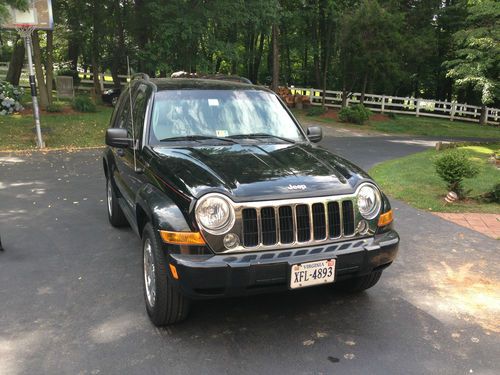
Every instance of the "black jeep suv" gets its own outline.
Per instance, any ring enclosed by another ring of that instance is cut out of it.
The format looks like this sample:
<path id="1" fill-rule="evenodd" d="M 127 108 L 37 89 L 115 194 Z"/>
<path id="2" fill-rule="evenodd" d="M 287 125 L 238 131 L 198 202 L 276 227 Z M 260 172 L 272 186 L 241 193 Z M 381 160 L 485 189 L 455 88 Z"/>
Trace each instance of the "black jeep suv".
<path id="1" fill-rule="evenodd" d="M 388 199 L 366 173 L 348 161 L 314 144 L 322 139 L 321 127 L 309 127 L 305 132 L 277 95 L 265 88 L 243 83 L 198 79 L 150 79 L 144 76 L 131 82 L 130 88 L 124 90 L 119 99 L 106 134 L 107 147 L 102 158 L 107 184 L 107 204 L 109 220 L 114 227 L 129 224 L 142 239 L 144 272 L 144 293 L 147 312 L 155 325 L 171 324 L 186 318 L 191 300 L 279 291 L 332 283 L 333 288 L 354 292 L 368 289 L 377 283 L 384 269 L 392 263 L 398 250 L 399 236 L 392 228 L 392 212 Z"/>

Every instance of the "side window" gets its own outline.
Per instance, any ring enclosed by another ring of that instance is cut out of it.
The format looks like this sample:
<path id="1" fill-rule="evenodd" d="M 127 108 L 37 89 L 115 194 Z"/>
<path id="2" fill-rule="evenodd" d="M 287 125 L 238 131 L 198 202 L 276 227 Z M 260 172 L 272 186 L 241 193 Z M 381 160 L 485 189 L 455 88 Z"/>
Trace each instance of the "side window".
<path id="1" fill-rule="evenodd" d="M 149 91 L 147 85 L 140 85 L 135 95 L 133 102 L 133 110 L 132 112 L 134 129 L 135 133 L 135 139 L 140 139 L 145 118 L 146 111 L 149 95 Z M 129 136 L 132 137 L 132 124 L 130 120 L 128 128 L 127 126 Z"/>
<path id="2" fill-rule="evenodd" d="M 132 139 L 132 131 L 135 130 L 134 139 L 141 139 L 142 129 L 144 126 L 144 122 L 146 115 L 146 110 L 148 105 L 148 101 L 151 91 L 146 85 L 142 84 L 135 90 L 134 97 L 132 98 L 133 104 L 132 115 L 127 117 L 126 127 L 128 136 Z M 132 129 L 132 116 L 134 121 L 133 124 L 134 129 Z M 130 104 L 130 98 L 129 101 Z"/>
<path id="3" fill-rule="evenodd" d="M 124 128 L 127 124 L 130 111 L 130 100 L 128 99 L 128 95 L 129 89 L 127 89 L 123 94 L 121 98 L 117 112 L 117 115 L 114 123 L 114 127 L 120 128 Z"/>

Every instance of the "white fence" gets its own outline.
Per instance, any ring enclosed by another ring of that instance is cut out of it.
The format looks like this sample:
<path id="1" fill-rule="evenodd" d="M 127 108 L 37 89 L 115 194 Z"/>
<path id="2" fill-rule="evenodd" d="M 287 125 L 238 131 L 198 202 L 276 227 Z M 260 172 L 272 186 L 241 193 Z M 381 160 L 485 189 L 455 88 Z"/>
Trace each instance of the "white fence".
<path id="1" fill-rule="evenodd" d="M 473 122 L 479 123 L 482 107 L 453 102 L 441 101 L 408 97 L 400 97 L 383 95 L 365 94 L 364 105 L 374 112 L 404 114 L 413 114 L 418 117 L 422 116 L 448 119 L 452 121 L 457 120 Z M 323 90 L 308 88 L 290 88 L 292 94 L 299 94 L 309 96 L 312 105 L 321 106 Z M 342 100 L 342 91 L 326 90 L 325 106 L 333 108 L 341 108 Z M 79 90 L 90 91 L 93 85 L 93 73 L 80 73 L 81 83 L 76 89 Z M 500 125 L 500 109 L 487 107 L 487 122 L 491 124 Z M 111 76 L 100 74 L 100 80 L 101 91 L 114 86 Z M 4 79 L 7 72 L 9 63 L 4 62 L 0 62 L 0 79 Z M 360 103 L 360 93 L 353 93 L 347 100 L 347 104 Z M 29 83 L 26 69 L 23 69 L 23 73 L 20 81 L 20 86 L 29 87 Z M 121 84 L 124 85 L 127 81 L 127 76 L 120 75 Z"/>
<path id="2" fill-rule="evenodd" d="M 79 73 L 81 80 L 80 85 L 75 89 L 85 91 L 90 91 L 93 86 L 93 74 L 89 72 L 90 73 Z M 111 76 L 103 74 L 100 74 L 99 80 L 102 91 L 108 88 L 115 87 Z M 29 87 L 29 82 L 27 66 L 23 67 L 23 68 L 20 80 L 20 87 Z M 5 78 L 8 70 L 9 62 L 0 62 L 0 80 Z M 127 75 L 119 75 L 120 80 L 123 86 L 127 81 Z"/>
<path id="3" fill-rule="evenodd" d="M 399 97 L 383 95 L 365 94 L 364 105 L 374 112 L 404 114 L 413 114 L 417 117 L 422 116 L 448 119 L 452 121 L 457 120 L 475 122 L 479 122 L 482 110 L 481 107 L 453 102 L 407 97 Z M 322 104 L 323 90 L 300 88 L 290 88 L 292 94 L 299 94 L 309 96 L 312 105 L 320 106 Z M 342 102 L 342 91 L 336 91 L 326 90 L 325 106 L 333 108 L 341 108 Z M 500 118 L 500 109 L 487 107 L 487 123 L 498 125 Z M 347 104 L 356 104 L 360 102 L 361 93 L 353 93 L 347 100 Z"/>

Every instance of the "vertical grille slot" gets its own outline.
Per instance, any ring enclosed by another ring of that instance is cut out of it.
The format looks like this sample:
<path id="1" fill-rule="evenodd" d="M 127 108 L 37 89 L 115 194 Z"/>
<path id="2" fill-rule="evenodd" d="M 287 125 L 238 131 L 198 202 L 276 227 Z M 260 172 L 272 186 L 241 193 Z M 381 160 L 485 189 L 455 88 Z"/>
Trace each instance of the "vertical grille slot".
<path id="1" fill-rule="evenodd" d="M 262 241 L 263 245 L 272 245 L 277 242 L 276 235 L 276 223 L 275 212 L 273 207 L 265 207 L 261 209 L 261 217 L 262 237 Z"/>
<path id="2" fill-rule="evenodd" d="M 323 203 L 316 203 L 312 205 L 313 223 L 313 232 L 315 240 L 320 240 L 325 239 L 326 235 L 326 227 L 325 208 Z"/>
<path id="3" fill-rule="evenodd" d="M 279 215 L 280 233 L 280 242 L 283 244 L 291 244 L 294 240 L 293 222 L 292 209 L 290 206 L 281 206 L 278 211 Z"/>
<path id="4" fill-rule="evenodd" d="M 340 237 L 341 233 L 340 211 L 339 204 L 338 202 L 329 202 L 328 205 L 328 217 L 329 229 L 330 237 L 333 238 Z"/>
<path id="5" fill-rule="evenodd" d="M 297 233 L 297 242 L 305 242 L 310 240 L 310 228 L 309 207 L 306 205 L 297 205 L 296 208 Z"/>
<path id="6" fill-rule="evenodd" d="M 294 247 L 304 246 L 315 242 L 320 243 L 328 239 L 335 240 L 354 236 L 356 232 L 356 216 L 354 211 L 355 205 L 351 198 L 342 197 L 340 201 L 328 201 L 328 198 L 320 198 L 316 200 L 305 200 L 299 203 L 287 202 L 283 205 L 273 205 L 274 202 L 267 202 L 263 205 L 256 205 L 256 207 L 241 207 L 241 243 L 243 247 L 255 250 L 269 246 L 285 247 L 290 244 Z"/>
<path id="7" fill-rule="evenodd" d="M 348 200 L 342 202 L 343 227 L 345 236 L 349 236 L 354 234 L 354 218 L 353 205 L 352 201 Z"/>
<path id="8" fill-rule="evenodd" d="M 255 209 L 242 209 L 243 233 L 243 245 L 246 247 L 254 247 L 258 245 L 259 241 L 258 227 L 257 218 L 257 213 Z"/>

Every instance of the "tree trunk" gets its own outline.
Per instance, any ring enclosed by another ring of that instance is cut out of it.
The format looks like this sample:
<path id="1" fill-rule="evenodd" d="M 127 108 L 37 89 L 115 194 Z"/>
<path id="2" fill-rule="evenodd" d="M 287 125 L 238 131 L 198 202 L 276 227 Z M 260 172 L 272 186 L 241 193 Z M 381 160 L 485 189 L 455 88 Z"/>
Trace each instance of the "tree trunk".
<path id="1" fill-rule="evenodd" d="M 280 66 L 279 51 L 279 27 L 276 23 L 272 27 L 272 36 L 273 34 L 272 43 L 273 48 L 272 81 L 272 91 L 277 92 L 278 91 L 279 81 L 279 70 Z"/>
<path id="2" fill-rule="evenodd" d="M 97 102 L 99 97 L 100 99 L 101 93 L 101 89 L 99 77 L 100 72 L 98 62 L 97 64 L 97 59 L 93 54 L 92 59 L 92 66 L 93 82 L 94 86 L 93 89 L 93 93 L 95 97 L 93 99 Z"/>
<path id="3" fill-rule="evenodd" d="M 20 78 L 22 70 L 24 64 L 25 54 L 24 42 L 23 42 L 22 38 L 17 38 L 16 42 L 15 42 L 8 70 L 6 77 L 6 81 L 9 82 L 15 86 L 19 85 Z"/>
<path id="4" fill-rule="evenodd" d="M 258 50 L 255 57 L 254 66 L 254 75 L 253 79 L 251 79 L 252 83 L 257 83 L 258 81 L 260 66 L 262 58 L 264 46 L 264 33 L 260 33 L 260 38 L 259 43 Z"/>
<path id="5" fill-rule="evenodd" d="M 484 104 L 481 109 L 480 119 L 479 124 L 482 125 L 486 125 L 487 121 L 487 108 Z"/>
<path id="6" fill-rule="evenodd" d="M 115 35 L 117 42 L 114 48 L 113 53 L 111 68 L 112 76 L 115 89 L 116 88 L 121 88 L 121 82 L 118 76 L 123 66 L 123 62 L 126 61 L 125 41 L 124 28 L 123 17 L 120 2 L 120 0 L 114 0 L 114 6 L 112 10 L 112 16 L 116 22 Z"/>
<path id="7" fill-rule="evenodd" d="M 41 53 L 39 31 L 34 31 L 32 35 L 33 53 L 33 62 L 34 62 L 36 78 L 39 90 L 40 107 L 46 109 L 49 104 L 49 100 L 47 91 L 47 87 L 45 82 L 44 73 L 42 68 Z"/>
<path id="8" fill-rule="evenodd" d="M 49 104 L 52 104 L 53 100 L 53 94 L 52 96 L 53 86 L 53 78 L 54 74 L 53 69 L 53 30 L 49 30 L 47 33 L 46 60 L 45 68 L 46 72 L 46 87 L 48 99 Z"/>
<path id="9" fill-rule="evenodd" d="M 328 68 L 330 60 L 331 50 L 331 42 L 332 26 L 333 22 L 329 22 L 327 27 L 326 30 L 327 35 L 326 36 L 324 52 L 323 73 L 322 88 L 323 90 L 322 105 L 324 109 L 326 102 L 326 94 L 327 78 Z"/>
<path id="10" fill-rule="evenodd" d="M 360 104 L 364 104 L 365 96 L 368 80 L 368 71 L 366 71 L 364 75 L 363 82 L 362 90 L 360 98 Z"/>
<path id="11" fill-rule="evenodd" d="M 307 85 L 308 83 L 308 50 L 307 43 L 304 48 L 304 52 L 302 68 L 303 75 L 302 82 L 303 85 Z"/>
<path id="12" fill-rule="evenodd" d="M 91 39 L 91 58 L 93 78 L 93 82 L 94 86 L 93 88 L 94 100 L 97 101 L 101 96 L 101 88 L 99 78 L 100 53 L 99 42 L 101 22 L 100 19 L 100 10 L 98 7 L 98 1 L 94 0 L 92 12 L 93 16 L 93 25 Z"/>
<path id="13" fill-rule="evenodd" d="M 80 53 L 80 44 L 79 40 L 75 37 L 70 37 L 68 41 L 68 59 L 70 62 L 70 66 L 71 70 L 77 70 L 79 53 Z"/>

